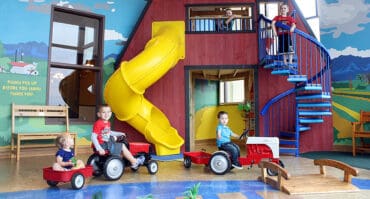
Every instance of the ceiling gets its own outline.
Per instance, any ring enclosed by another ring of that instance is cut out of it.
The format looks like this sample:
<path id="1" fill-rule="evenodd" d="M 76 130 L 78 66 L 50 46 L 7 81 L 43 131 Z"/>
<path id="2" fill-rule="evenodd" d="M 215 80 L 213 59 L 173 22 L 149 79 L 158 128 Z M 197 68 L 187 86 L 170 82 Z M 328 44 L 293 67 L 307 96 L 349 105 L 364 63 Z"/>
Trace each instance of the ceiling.
<path id="1" fill-rule="evenodd" d="M 223 80 L 238 79 L 243 78 L 247 76 L 249 76 L 251 69 L 210 69 L 206 70 L 192 70 L 192 73 L 193 77 L 204 79 L 215 80 Z"/>

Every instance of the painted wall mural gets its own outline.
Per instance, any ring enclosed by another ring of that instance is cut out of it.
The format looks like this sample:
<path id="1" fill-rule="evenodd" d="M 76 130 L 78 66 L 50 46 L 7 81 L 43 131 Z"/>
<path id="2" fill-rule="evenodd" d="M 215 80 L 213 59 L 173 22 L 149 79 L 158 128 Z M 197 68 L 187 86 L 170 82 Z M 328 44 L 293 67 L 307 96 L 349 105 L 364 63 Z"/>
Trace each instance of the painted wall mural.
<path id="1" fill-rule="evenodd" d="M 370 33 L 370 0 L 355 0 L 351 1 L 343 0 L 319 0 L 320 16 L 321 41 L 329 50 L 332 60 L 332 65 L 333 112 L 334 134 L 334 145 L 351 145 L 351 122 L 359 120 L 359 111 L 362 110 L 370 111 L 370 87 L 369 83 L 370 77 L 370 44 L 368 40 Z"/>
<path id="2" fill-rule="evenodd" d="M 108 1 L 92 0 L 70 0 L 66 1 L 60 0 L 2 0 L 0 3 L 0 64 L 0 111 L 1 109 L 0 119 L 3 125 L 0 126 L 0 147 L 9 146 L 10 142 L 11 106 L 11 102 L 22 104 L 46 104 L 47 86 L 48 72 L 47 68 L 50 26 L 50 19 L 51 5 L 56 5 L 79 10 L 91 12 L 105 16 L 104 51 L 104 70 L 103 74 L 105 81 L 114 70 L 114 64 L 118 56 L 123 49 L 148 1 L 144 0 L 112 0 Z M 71 125 L 71 131 L 78 132 L 79 136 L 79 144 L 90 145 L 90 140 L 91 125 Z M 30 128 L 30 132 L 37 131 L 37 126 L 31 124 L 35 121 L 29 121 L 28 127 Z M 51 130 L 56 127 L 47 126 Z"/>

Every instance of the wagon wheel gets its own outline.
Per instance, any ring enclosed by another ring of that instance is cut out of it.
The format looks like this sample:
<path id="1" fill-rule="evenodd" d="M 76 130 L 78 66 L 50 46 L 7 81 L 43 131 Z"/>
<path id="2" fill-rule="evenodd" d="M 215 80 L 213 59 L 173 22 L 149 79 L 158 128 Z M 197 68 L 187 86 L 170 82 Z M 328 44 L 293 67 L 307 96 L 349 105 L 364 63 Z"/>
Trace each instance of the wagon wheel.
<path id="1" fill-rule="evenodd" d="M 52 181 L 48 180 L 46 181 L 47 183 L 50 187 L 54 187 L 57 186 L 58 182 L 56 181 Z"/>
<path id="2" fill-rule="evenodd" d="M 111 180 L 116 180 L 120 178 L 123 174 L 125 165 L 124 164 L 120 157 L 116 156 L 111 156 L 109 157 L 108 157 L 104 165 L 104 175 L 106 179 Z"/>
<path id="3" fill-rule="evenodd" d="M 272 171 L 274 170 L 268 169 L 267 170 L 267 174 L 270 176 L 277 176 L 278 174 L 279 173 Z M 280 160 L 279 159 L 279 164 L 283 169 L 285 167 L 282 161 Z"/>
<path id="4" fill-rule="evenodd" d="M 191 158 L 189 157 L 184 157 L 183 164 L 185 168 L 190 168 L 192 163 Z"/>
<path id="5" fill-rule="evenodd" d="M 157 173 L 158 169 L 158 163 L 154 160 L 150 160 L 148 163 L 147 168 L 149 173 L 153 175 Z"/>
<path id="6" fill-rule="evenodd" d="M 219 151 L 214 153 L 213 154 L 209 162 L 209 165 L 212 172 L 218 175 L 222 175 L 226 173 L 230 170 L 231 165 L 231 161 L 227 153 L 223 151 Z"/>
<path id="7" fill-rule="evenodd" d="M 100 161 L 100 158 L 98 154 L 93 154 L 88 158 L 87 163 L 87 165 L 91 165 L 93 168 L 93 176 L 98 177 L 102 175 L 102 173 L 101 169 L 99 165 Z"/>
<path id="8" fill-rule="evenodd" d="M 71 181 L 71 185 L 73 189 L 77 190 L 82 188 L 83 187 L 85 183 L 85 179 L 83 175 L 81 173 L 77 172 L 78 173 L 73 174 Z"/>

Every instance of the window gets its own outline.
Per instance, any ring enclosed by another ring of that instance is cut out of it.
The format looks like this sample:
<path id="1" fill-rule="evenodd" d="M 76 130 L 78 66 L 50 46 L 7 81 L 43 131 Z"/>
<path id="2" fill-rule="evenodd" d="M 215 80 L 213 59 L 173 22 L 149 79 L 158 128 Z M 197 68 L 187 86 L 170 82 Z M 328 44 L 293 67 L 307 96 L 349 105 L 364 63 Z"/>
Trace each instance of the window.
<path id="1" fill-rule="evenodd" d="M 220 81 L 219 92 L 219 102 L 220 104 L 235 103 L 240 103 L 245 101 L 245 95 L 244 80 L 230 80 L 226 81 Z"/>
<path id="2" fill-rule="evenodd" d="M 317 0 L 295 0 L 295 2 L 302 13 L 303 16 L 306 20 L 312 31 L 315 37 L 320 41 L 320 35 L 319 18 L 318 11 Z M 266 17 L 271 20 L 276 16 L 279 14 L 279 7 L 282 3 L 286 3 L 286 1 L 281 1 L 272 0 L 268 1 L 264 0 L 266 1 L 261 1 L 259 4 L 259 12 Z M 294 10 L 290 10 L 290 15 L 291 13 Z"/>
<path id="3" fill-rule="evenodd" d="M 190 32 L 246 32 L 254 31 L 255 29 L 253 22 L 253 4 L 233 4 L 231 5 L 190 5 L 186 7 L 187 15 L 187 31 Z M 225 28 L 220 28 L 220 25 L 224 23 L 227 20 L 226 11 L 231 9 L 231 13 L 236 16 L 235 17 L 230 25 Z"/>
<path id="4" fill-rule="evenodd" d="M 91 13 L 68 9 L 56 6 L 52 6 L 52 14 L 49 51 L 49 74 L 48 105 L 68 105 L 71 122 L 89 123 L 95 121 L 96 109 L 96 105 L 100 103 L 101 95 L 103 55 L 103 46 L 104 16 L 98 15 Z"/>
<path id="5" fill-rule="evenodd" d="M 271 20 L 276 16 L 279 14 L 279 5 L 283 2 L 269 1 L 267 2 L 260 2 L 259 6 L 259 10 L 260 14 L 264 15 L 266 17 Z"/>
<path id="6" fill-rule="evenodd" d="M 319 18 L 318 11 L 317 0 L 296 0 L 296 2 L 299 8 L 306 20 L 309 26 L 311 27 L 312 31 L 319 42 L 320 40 L 320 35 Z"/>

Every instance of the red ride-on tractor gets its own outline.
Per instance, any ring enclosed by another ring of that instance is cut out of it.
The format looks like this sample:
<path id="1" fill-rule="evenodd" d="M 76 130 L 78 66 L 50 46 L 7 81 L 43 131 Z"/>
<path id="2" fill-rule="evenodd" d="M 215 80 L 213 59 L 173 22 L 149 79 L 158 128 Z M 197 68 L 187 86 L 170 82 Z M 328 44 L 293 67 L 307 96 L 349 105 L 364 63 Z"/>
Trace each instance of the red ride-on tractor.
<path id="1" fill-rule="evenodd" d="M 93 176 L 100 176 L 103 174 L 107 180 L 118 180 L 122 176 L 124 172 L 125 166 L 130 166 L 130 162 L 126 159 L 120 156 L 114 155 L 108 153 L 102 156 L 97 153 L 92 154 L 88 159 L 87 164 L 93 166 Z M 149 173 L 153 175 L 157 173 L 158 169 L 158 163 L 154 160 L 151 159 L 150 150 L 150 144 L 146 143 L 132 142 L 127 144 L 130 151 L 135 158 L 142 156 L 146 159 L 145 160 L 142 166 L 146 166 Z M 136 171 L 139 169 L 130 169 Z"/>
<path id="2" fill-rule="evenodd" d="M 249 130 L 245 130 L 239 139 L 242 140 L 244 137 L 246 140 L 246 157 L 239 157 L 239 161 L 241 165 L 249 165 L 248 169 L 254 164 L 258 164 L 262 159 L 277 163 L 284 168 L 283 162 L 279 158 L 279 139 L 276 137 L 247 137 Z M 220 150 L 211 154 L 203 151 L 191 152 L 184 152 L 184 156 L 183 163 L 185 168 L 190 168 L 192 163 L 201 164 L 208 166 L 212 172 L 218 175 L 222 175 L 228 172 L 232 169 L 230 155 L 226 151 Z M 277 174 L 271 170 L 267 170 L 268 175 L 273 176 Z"/>

